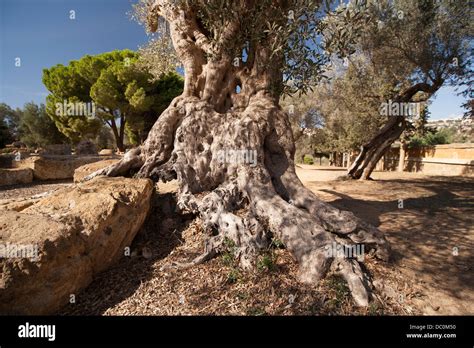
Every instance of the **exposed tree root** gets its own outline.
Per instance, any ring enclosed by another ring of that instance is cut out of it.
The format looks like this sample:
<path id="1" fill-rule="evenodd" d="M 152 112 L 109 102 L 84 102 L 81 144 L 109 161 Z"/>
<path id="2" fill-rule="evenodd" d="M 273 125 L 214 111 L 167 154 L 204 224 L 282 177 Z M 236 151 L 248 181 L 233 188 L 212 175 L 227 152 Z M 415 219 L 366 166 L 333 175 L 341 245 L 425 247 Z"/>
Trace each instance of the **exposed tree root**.
<path id="1" fill-rule="evenodd" d="M 175 267 L 188 267 L 208 260 L 224 250 L 226 240 L 231 240 L 235 246 L 236 254 L 243 268 L 251 268 L 259 252 L 270 244 L 272 236 L 278 238 L 299 262 L 301 281 L 311 283 L 323 278 L 330 268 L 342 274 L 346 280 L 357 304 L 364 306 L 368 305 L 369 293 L 368 279 L 356 259 L 339 258 L 330 253 L 338 243 L 346 245 L 363 244 L 367 250 L 373 249 L 377 257 L 387 261 L 389 254 L 389 247 L 382 233 L 374 227 L 362 221 L 349 212 L 341 211 L 322 201 L 302 184 L 295 174 L 293 159 L 294 149 L 291 132 L 286 116 L 270 99 L 258 96 L 244 109 L 234 112 L 218 113 L 206 103 L 192 98 L 177 98 L 158 120 L 144 145 L 140 148 L 128 152 L 122 161 L 88 176 L 87 180 L 98 175 L 116 176 L 133 174 L 165 181 L 175 178 L 179 180 L 178 203 L 179 211 L 197 214 L 201 217 L 205 231 L 209 234 L 203 253 L 189 263 L 171 265 Z M 251 163 L 248 156 L 228 158 L 221 155 L 232 151 L 255 151 L 255 161 Z"/>

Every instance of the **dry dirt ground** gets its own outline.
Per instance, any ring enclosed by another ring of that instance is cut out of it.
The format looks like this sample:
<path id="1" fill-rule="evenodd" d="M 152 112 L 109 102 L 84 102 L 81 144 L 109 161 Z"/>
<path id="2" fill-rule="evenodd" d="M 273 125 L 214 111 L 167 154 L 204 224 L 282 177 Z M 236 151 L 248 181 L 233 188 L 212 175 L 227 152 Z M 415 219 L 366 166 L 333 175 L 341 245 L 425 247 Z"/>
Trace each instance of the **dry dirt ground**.
<path id="1" fill-rule="evenodd" d="M 367 182 L 333 181 L 322 182 L 310 178 L 318 176 L 319 170 L 306 169 L 302 171 L 300 177 L 307 187 L 318 194 L 321 198 L 341 209 L 353 211 L 356 215 L 375 225 L 385 233 L 393 249 L 393 261 L 375 270 L 375 279 L 380 271 L 382 281 L 389 286 L 387 293 L 393 292 L 402 302 L 408 298 L 417 312 L 424 314 L 474 314 L 474 258 L 473 254 L 474 240 L 474 177 L 456 177 L 426 176 L 414 173 L 376 172 L 372 177 L 376 180 Z M 330 180 L 331 171 L 325 170 Z M 408 293 L 404 290 L 403 285 L 408 289 Z"/>
<path id="2" fill-rule="evenodd" d="M 72 179 L 70 180 L 51 180 L 39 182 L 34 182 L 27 184 L 21 184 L 4 186 L 0 187 L 0 200 L 5 199 L 17 198 L 33 196 L 41 193 L 54 191 L 70 185 L 72 184 Z"/>
<path id="3" fill-rule="evenodd" d="M 393 260 L 387 264 L 366 256 L 365 264 L 376 285 L 369 308 L 359 308 L 354 305 L 344 281 L 332 274 L 318 285 L 308 286 L 297 282 L 297 265 L 288 252 L 277 245 L 262 254 L 254 270 L 250 272 L 241 271 L 235 264 L 232 245 L 218 257 L 204 264 L 183 270 L 166 267 L 176 261 L 186 261 L 199 254 L 203 246 L 203 234 L 199 221 L 190 217 L 176 218 L 173 192 L 176 187 L 174 183 L 160 184 L 147 222 L 132 245 L 132 257 L 125 257 L 115 266 L 97 277 L 91 285 L 76 296 L 76 303 L 65 306 L 58 314 L 69 315 L 273 315 L 400 314 L 474 314 L 474 279 L 472 250 L 474 243 L 474 177 L 436 177 L 410 173 L 375 172 L 373 176 L 375 180 L 366 182 L 333 180 L 345 172 L 341 169 L 306 166 L 297 169 L 299 178 L 323 199 L 342 209 L 350 210 L 358 216 L 371 222 L 385 233 L 393 248 Z M 15 195 L 21 195 L 21 189 L 15 188 Z M 3 189 L 0 193 L 0 198 L 7 195 Z"/>

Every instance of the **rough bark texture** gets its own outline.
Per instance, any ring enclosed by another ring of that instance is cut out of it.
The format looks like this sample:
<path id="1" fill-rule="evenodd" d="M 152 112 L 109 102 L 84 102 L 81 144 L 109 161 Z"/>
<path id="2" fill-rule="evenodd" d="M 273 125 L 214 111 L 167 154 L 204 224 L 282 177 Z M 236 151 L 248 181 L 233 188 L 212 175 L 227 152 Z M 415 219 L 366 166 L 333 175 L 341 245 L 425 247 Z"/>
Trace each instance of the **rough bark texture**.
<path id="1" fill-rule="evenodd" d="M 121 121 L 121 126 L 117 128 L 117 124 L 113 118 L 107 124 L 111 127 L 114 137 L 118 151 L 123 152 L 125 151 L 124 139 L 125 125 L 125 120 L 122 116 Z"/>
<path id="2" fill-rule="evenodd" d="M 374 169 L 377 163 L 387 152 L 395 141 L 401 136 L 407 125 L 407 121 L 404 116 L 391 116 L 382 129 L 368 142 L 361 147 L 360 152 L 356 159 L 347 172 L 347 177 L 353 179 L 368 180 Z M 441 87 L 444 81 L 441 77 L 437 77 L 432 84 L 424 83 L 417 83 L 408 88 L 395 99 L 396 102 L 404 103 L 411 102 L 413 98 L 417 93 L 421 92 L 425 93 L 425 98 L 422 100 L 426 100 L 432 95 Z"/>
<path id="3" fill-rule="evenodd" d="M 272 238 L 278 238 L 299 262 L 301 281 L 314 282 L 322 278 L 331 267 L 345 277 L 358 305 L 368 305 L 369 291 L 366 276 L 357 259 L 328 257 L 328 250 L 338 243 L 349 245 L 363 243 L 366 250 L 373 250 L 378 257 L 387 261 L 389 254 L 389 247 L 382 233 L 374 227 L 362 221 L 349 212 L 341 211 L 322 201 L 302 184 L 295 172 L 294 160 L 295 148 L 288 116 L 280 107 L 272 88 L 281 78 L 281 59 L 270 54 L 267 42 L 261 41 L 250 50 L 247 61 L 236 67 L 232 63 L 234 59 L 223 50 L 217 59 L 207 59 L 209 44 L 193 13 L 178 14 L 157 1 L 151 15 L 161 14 L 169 22 L 173 43 L 185 69 L 185 86 L 183 94 L 175 99 L 157 120 L 143 146 L 128 152 L 120 162 L 87 176 L 86 180 L 98 175 L 132 175 L 166 181 L 177 178 L 179 182 L 178 205 L 180 211 L 199 215 L 209 236 L 202 255 L 181 267 L 203 262 L 222 251 L 227 238 L 235 243 L 242 268 L 249 268 L 262 248 L 268 246 Z M 256 152 L 256 162 L 222 161 L 221 154 L 240 150 Z M 238 26 L 230 23 L 220 41 L 231 40 Z M 240 94 L 235 90 L 240 86 Z"/>
<path id="4" fill-rule="evenodd" d="M 352 179 L 368 180 L 378 162 L 382 157 L 390 148 L 393 143 L 398 139 L 403 132 L 406 126 L 406 119 L 402 116 L 397 116 L 395 117 L 391 117 L 385 126 L 367 143 L 362 146 L 359 154 L 350 167 L 347 174 Z"/>

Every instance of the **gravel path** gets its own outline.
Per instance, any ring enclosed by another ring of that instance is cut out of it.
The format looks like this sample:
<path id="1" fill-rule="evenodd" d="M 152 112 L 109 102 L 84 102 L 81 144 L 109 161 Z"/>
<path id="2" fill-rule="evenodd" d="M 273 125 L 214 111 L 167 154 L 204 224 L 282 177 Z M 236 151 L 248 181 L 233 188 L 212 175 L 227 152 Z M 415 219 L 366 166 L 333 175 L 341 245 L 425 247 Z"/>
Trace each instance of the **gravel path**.
<path id="1" fill-rule="evenodd" d="M 72 184 L 72 178 L 67 180 L 55 180 L 38 182 L 34 182 L 30 184 L 26 184 L 3 186 L 0 187 L 0 200 L 3 199 L 20 198 L 27 197 L 54 190 L 68 186 Z"/>

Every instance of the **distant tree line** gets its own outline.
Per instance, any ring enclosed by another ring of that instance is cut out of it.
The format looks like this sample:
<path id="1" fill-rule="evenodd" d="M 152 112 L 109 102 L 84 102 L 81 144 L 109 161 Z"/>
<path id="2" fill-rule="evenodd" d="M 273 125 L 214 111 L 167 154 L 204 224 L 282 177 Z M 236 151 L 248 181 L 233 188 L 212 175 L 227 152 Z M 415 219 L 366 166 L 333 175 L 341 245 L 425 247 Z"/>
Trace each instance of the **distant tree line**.
<path id="1" fill-rule="evenodd" d="M 467 100 L 463 106 L 466 110 L 465 117 L 472 117 L 472 33 L 468 19 L 465 15 L 468 10 L 468 2 L 436 1 L 382 1 L 369 2 L 363 8 L 352 2 L 343 7 L 341 15 L 329 17 L 327 23 L 329 33 L 340 33 L 336 30 L 329 30 L 334 25 L 341 25 L 351 32 L 353 45 L 345 54 L 338 49 L 341 38 L 336 35 L 326 38 L 329 48 L 334 47 L 334 54 L 326 74 L 329 78 L 318 84 L 309 95 L 283 99 L 282 106 L 289 112 L 294 131 L 297 149 L 297 160 L 303 160 L 305 154 L 360 151 L 364 153 L 347 175 L 353 178 L 368 178 L 376 163 L 394 141 L 399 140 L 412 146 L 427 146 L 442 143 L 469 141 L 473 136 L 456 134 L 454 130 L 435 130 L 426 127 L 429 116 L 426 107 L 442 86 L 456 86 Z M 414 115 L 387 115 L 381 112 L 381 105 L 392 101 L 396 104 L 419 105 L 419 111 Z M 357 13 L 357 20 L 351 21 L 346 13 Z M 295 110 L 289 111 L 292 104 Z M 359 20 L 365 16 L 367 20 Z"/>
<path id="2" fill-rule="evenodd" d="M 117 50 L 93 56 L 87 55 L 66 65 L 59 64 L 43 71 L 43 82 L 49 91 L 45 104 L 26 103 L 23 108 L 13 109 L 5 103 L 0 104 L 0 148 L 15 141 L 20 141 L 31 147 L 39 147 L 56 143 L 68 143 L 75 144 L 82 140 L 91 140 L 101 148 L 113 146 L 121 151 L 125 150 L 126 144 L 137 145 L 144 141 L 149 131 L 159 116 L 175 97 L 181 94 L 184 83 L 182 77 L 175 72 L 175 65 L 165 66 L 159 71 L 151 70 L 149 63 L 150 55 L 146 50 L 143 58 L 136 52 L 129 50 Z"/>

